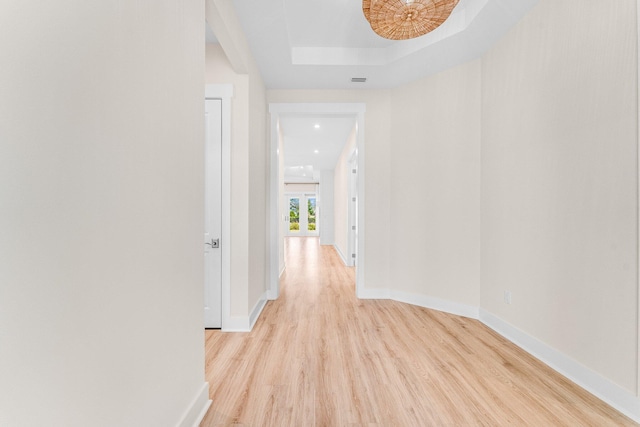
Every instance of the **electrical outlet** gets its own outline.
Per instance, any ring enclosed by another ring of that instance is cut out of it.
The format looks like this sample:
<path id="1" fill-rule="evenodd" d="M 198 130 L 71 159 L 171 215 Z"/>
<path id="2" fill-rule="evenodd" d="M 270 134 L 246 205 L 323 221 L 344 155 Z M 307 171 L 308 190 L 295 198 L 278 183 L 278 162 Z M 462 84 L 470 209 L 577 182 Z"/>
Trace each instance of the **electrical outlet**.
<path id="1" fill-rule="evenodd" d="M 511 292 L 505 290 L 504 293 L 504 302 L 507 304 L 511 304 Z"/>

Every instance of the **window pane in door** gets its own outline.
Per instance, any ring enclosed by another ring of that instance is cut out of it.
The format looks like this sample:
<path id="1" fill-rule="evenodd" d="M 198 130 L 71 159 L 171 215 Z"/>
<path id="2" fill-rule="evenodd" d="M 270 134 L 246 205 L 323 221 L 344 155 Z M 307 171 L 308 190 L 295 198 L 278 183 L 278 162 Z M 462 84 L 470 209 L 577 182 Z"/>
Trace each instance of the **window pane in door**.
<path id="1" fill-rule="evenodd" d="M 299 216 L 300 210 L 300 199 L 291 197 L 290 200 L 290 212 L 289 216 L 290 218 L 290 222 L 289 227 L 291 232 L 299 232 L 299 224 L 300 220 Z"/>
<path id="2" fill-rule="evenodd" d="M 307 220 L 308 227 L 308 231 L 315 231 L 316 229 L 316 198 L 314 197 L 308 197 L 307 202 L 308 222 Z"/>

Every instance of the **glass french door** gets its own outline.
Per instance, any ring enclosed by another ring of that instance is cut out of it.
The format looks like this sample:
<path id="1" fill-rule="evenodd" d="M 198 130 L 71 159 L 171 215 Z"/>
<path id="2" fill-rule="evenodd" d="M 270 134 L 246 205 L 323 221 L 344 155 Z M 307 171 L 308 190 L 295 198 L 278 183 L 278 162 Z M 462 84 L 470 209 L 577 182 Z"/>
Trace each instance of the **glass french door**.
<path id="1" fill-rule="evenodd" d="M 290 194 L 286 195 L 285 204 L 289 209 L 286 224 L 286 234 L 290 236 L 314 236 L 319 234 L 317 215 L 318 208 L 317 203 L 317 196 L 313 193 L 307 194 Z"/>
<path id="2" fill-rule="evenodd" d="M 292 235 L 300 235 L 300 197 L 296 196 L 287 196 L 288 201 L 289 211 L 287 225 L 287 234 Z"/>

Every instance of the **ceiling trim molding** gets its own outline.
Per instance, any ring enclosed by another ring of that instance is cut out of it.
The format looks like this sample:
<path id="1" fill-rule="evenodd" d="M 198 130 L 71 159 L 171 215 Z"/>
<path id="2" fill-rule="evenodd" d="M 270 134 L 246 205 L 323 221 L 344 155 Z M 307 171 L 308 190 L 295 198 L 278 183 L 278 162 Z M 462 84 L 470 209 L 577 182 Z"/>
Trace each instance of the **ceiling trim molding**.
<path id="1" fill-rule="evenodd" d="M 472 9 L 464 8 L 454 12 L 445 23 L 425 36 L 408 40 L 404 40 L 400 43 L 395 43 L 387 47 L 373 48 L 331 47 L 291 47 L 291 61 L 293 65 L 370 65 L 374 66 L 387 65 L 418 52 L 423 49 L 441 42 L 466 30 L 472 23 L 489 0 L 480 0 Z"/>
<path id="2" fill-rule="evenodd" d="M 297 0 L 262 0 L 258 2 L 231 0 L 251 47 L 251 51 L 267 89 L 289 89 L 293 90 L 312 89 L 387 89 L 399 86 L 481 57 L 493 45 L 540 0 L 461 0 L 445 23 L 434 31 L 416 39 L 393 41 L 384 39 L 373 32 L 364 15 L 360 1 L 326 0 L 319 2 L 301 2 Z M 367 77 L 366 83 L 353 86 L 352 77 Z"/>
<path id="3" fill-rule="evenodd" d="M 339 114 L 352 115 L 366 112 L 366 104 L 360 103 L 271 103 L 269 106 L 269 112 L 281 114 L 285 113 L 306 114 L 325 114 L 329 113 L 334 114 Z"/>

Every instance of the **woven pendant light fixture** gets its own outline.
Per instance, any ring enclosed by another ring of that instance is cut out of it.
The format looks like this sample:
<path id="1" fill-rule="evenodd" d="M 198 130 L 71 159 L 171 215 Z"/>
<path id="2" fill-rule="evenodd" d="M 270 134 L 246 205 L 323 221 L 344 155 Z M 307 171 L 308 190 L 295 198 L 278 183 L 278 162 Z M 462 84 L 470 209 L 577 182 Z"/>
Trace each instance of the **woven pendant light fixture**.
<path id="1" fill-rule="evenodd" d="M 393 40 L 405 40 L 421 36 L 437 28 L 449 17 L 459 0 L 363 0 L 362 5 L 363 11 L 373 30 L 382 37 Z"/>

